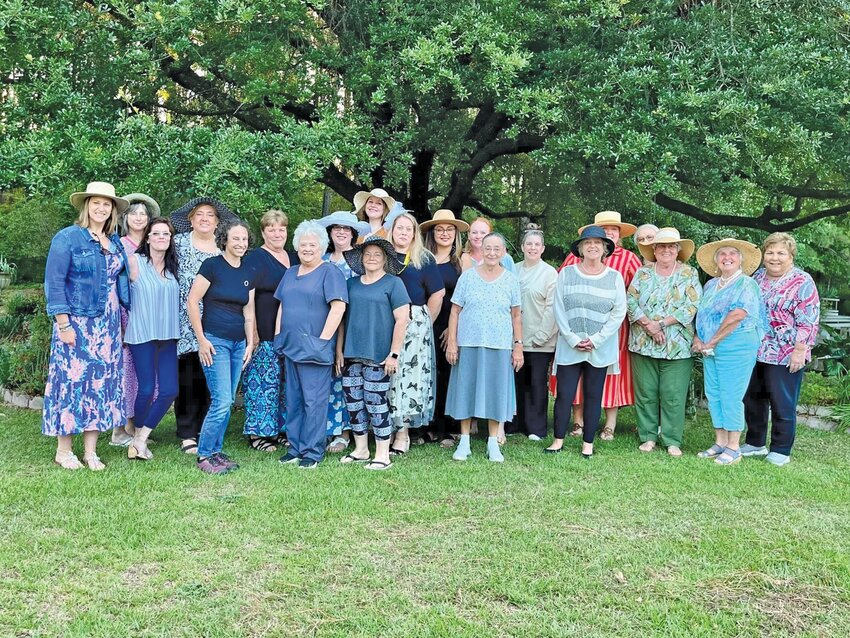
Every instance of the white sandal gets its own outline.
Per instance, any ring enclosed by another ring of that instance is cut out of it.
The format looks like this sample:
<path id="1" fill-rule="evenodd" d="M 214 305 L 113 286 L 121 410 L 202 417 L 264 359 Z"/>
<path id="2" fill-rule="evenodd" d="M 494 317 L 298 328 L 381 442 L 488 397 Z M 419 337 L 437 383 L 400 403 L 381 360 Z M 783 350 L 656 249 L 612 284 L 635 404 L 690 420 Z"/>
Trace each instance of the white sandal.
<path id="1" fill-rule="evenodd" d="M 91 453 L 83 455 L 83 462 L 90 470 L 95 471 L 100 471 L 104 470 L 106 466 L 105 466 L 96 453 Z"/>
<path id="2" fill-rule="evenodd" d="M 82 468 L 82 464 L 77 456 L 71 451 L 61 452 L 57 451 L 54 462 L 64 469 L 69 470 L 77 470 Z"/>

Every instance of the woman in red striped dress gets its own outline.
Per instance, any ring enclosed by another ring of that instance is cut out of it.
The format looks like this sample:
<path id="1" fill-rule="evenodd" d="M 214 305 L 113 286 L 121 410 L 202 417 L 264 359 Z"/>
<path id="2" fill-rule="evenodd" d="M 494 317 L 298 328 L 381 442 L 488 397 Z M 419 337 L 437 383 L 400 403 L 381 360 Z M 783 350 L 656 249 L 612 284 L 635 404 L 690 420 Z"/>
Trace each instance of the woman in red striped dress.
<path id="1" fill-rule="evenodd" d="M 635 404 L 632 380 L 632 372 L 628 350 L 629 330 L 629 321 L 624 321 L 621 326 L 618 339 L 620 375 L 607 375 L 602 400 L 602 406 L 605 410 L 605 425 L 600 436 L 601 440 L 609 441 L 613 439 L 619 407 Z M 596 214 L 593 225 L 602 227 L 608 238 L 615 242 L 616 249 L 605 261 L 605 265 L 621 273 L 627 290 L 638 268 L 642 265 L 640 258 L 632 252 L 621 247 L 620 240 L 635 233 L 636 226 L 622 222 L 620 213 L 615 211 L 603 211 Z M 574 403 L 575 422 L 571 436 L 581 436 L 583 431 L 582 392 L 579 386 Z M 569 254 L 559 270 L 578 261 L 573 255 Z M 579 234 L 587 227 L 579 228 Z"/>

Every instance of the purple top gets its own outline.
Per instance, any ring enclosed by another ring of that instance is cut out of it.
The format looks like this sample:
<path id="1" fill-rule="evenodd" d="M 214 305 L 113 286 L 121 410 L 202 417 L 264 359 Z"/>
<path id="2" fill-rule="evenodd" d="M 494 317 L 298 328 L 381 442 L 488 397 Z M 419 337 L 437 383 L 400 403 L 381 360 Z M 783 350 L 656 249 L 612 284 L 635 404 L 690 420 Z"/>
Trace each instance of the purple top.
<path id="1" fill-rule="evenodd" d="M 815 343 L 819 327 L 820 308 L 818 292 L 812 277 L 798 267 L 792 267 L 790 271 L 775 281 L 767 278 L 765 269 L 761 268 L 753 274 L 753 278 L 759 285 L 767 312 L 768 328 L 762 340 L 757 356 L 759 362 L 777 365 L 789 365 L 790 357 L 797 343 L 805 343 L 807 347 L 805 359 L 807 363 L 811 358 L 811 350 Z"/>

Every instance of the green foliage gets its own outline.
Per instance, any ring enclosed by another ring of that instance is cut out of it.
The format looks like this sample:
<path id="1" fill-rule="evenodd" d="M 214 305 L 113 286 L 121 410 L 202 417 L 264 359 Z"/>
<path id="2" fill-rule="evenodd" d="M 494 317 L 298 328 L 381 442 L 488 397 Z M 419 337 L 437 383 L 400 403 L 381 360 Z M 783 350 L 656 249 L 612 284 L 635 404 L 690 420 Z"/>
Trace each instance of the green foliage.
<path id="1" fill-rule="evenodd" d="M 43 295 L 34 300 L 20 293 L 15 293 L 6 303 L 7 314 L 0 316 L 0 385 L 16 391 L 31 395 L 42 395 L 46 383 L 52 328 L 51 318 L 46 314 L 46 303 Z"/>
<path id="2" fill-rule="evenodd" d="M 801 388 L 799 403 L 800 405 L 821 406 L 833 406 L 839 402 L 839 396 L 842 385 L 841 379 L 837 376 L 826 376 L 813 372 L 808 372 L 805 376 Z"/>

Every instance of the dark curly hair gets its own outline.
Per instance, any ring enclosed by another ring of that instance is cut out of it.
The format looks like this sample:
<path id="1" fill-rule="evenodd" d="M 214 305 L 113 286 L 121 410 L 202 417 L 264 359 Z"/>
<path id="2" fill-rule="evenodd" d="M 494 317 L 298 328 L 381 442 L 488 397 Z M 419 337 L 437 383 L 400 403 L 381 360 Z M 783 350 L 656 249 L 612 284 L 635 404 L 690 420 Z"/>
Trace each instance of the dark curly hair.
<path id="1" fill-rule="evenodd" d="M 218 248 L 222 251 L 224 251 L 230 230 L 237 227 L 242 227 L 247 231 L 248 235 L 249 246 L 253 245 L 253 234 L 248 224 L 241 220 L 236 220 L 220 224 L 216 233 L 216 237 Z"/>

